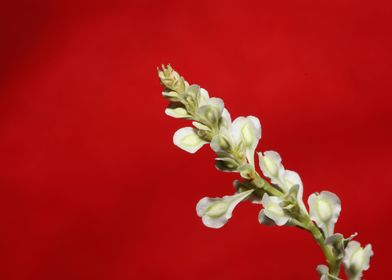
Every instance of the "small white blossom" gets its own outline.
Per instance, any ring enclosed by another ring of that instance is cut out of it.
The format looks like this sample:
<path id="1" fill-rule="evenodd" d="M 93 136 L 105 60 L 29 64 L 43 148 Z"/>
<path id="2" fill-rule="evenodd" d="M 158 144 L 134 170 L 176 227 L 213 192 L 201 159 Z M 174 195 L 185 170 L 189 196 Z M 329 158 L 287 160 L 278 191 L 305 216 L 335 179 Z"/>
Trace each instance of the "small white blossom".
<path id="1" fill-rule="evenodd" d="M 180 148 L 190 153 L 194 153 L 198 151 L 203 145 L 207 143 L 207 142 L 200 138 L 196 133 L 192 127 L 186 127 L 180 129 L 176 131 L 173 137 L 173 143 Z"/>
<path id="2" fill-rule="evenodd" d="M 265 176 L 271 179 L 272 183 L 278 186 L 287 194 L 293 186 L 298 185 L 297 200 L 298 204 L 303 211 L 307 213 L 307 211 L 302 199 L 303 195 L 303 184 L 301 179 L 299 175 L 294 171 L 289 170 L 285 170 L 284 166 L 282 165 L 282 161 L 281 157 L 278 152 L 272 151 L 267 151 L 263 153 L 259 152 L 258 154 L 259 158 L 259 164 L 260 168 Z"/>
<path id="3" fill-rule="evenodd" d="M 272 220 L 276 225 L 280 226 L 284 225 L 289 221 L 290 217 L 286 214 L 284 210 L 281 206 L 282 199 L 279 197 L 273 196 L 269 196 L 266 192 L 263 196 L 263 197 L 261 202 L 264 208 L 260 211 L 259 216 L 259 222 L 264 224 L 264 223 L 268 224 L 270 223 L 268 219 L 266 219 L 266 217 Z"/>
<path id="4" fill-rule="evenodd" d="M 196 112 L 199 118 L 204 122 L 212 127 L 218 126 L 224 109 L 224 103 L 222 99 L 214 97 L 210 98 L 208 92 L 204 89 L 198 86 L 194 85 L 191 87 L 197 100 L 197 105 Z"/>
<path id="5" fill-rule="evenodd" d="M 363 271 L 366 271 L 369 267 L 370 258 L 374 255 L 371 244 L 366 245 L 364 249 L 361 247 L 359 242 L 355 241 L 350 241 L 346 247 L 344 256 L 343 261 L 343 266 L 344 264 L 346 274 L 350 280 L 357 280 L 361 279 Z"/>
<path id="6" fill-rule="evenodd" d="M 245 148 L 245 154 L 248 161 L 254 167 L 254 153 L 257 146 L 258 142 L 261 138 L 261 127 L 259 119 L 253 116 L 246 117 L 239 117 L 234 120 L 232 124 L 232 134 L 235 144 L 243 144 Z"/>
<path id="7" fill-rule="evenodd" d="M 281 156 L 277 152 L 273 151 L 268 151 L 264 152 L 264 154 L 260 152 L 258 153 L 259 159 L 259 165 L 265 177 L 270 178 L 272 183 L 275 184 L 279 185 L 281 183 L 284 173 L 284 168 L 281 162 L 282 162 Z"/>
<path id="8" fill-rule="evenodd" d="M 196 207 L 197 215 L 202 218 L 202 221 L 205 226 L 212 228 L 220 228 L 232 217 L 232 213 L 234 209 L 238 204 L 249 196 L 253 191 L 253 189 L 230 196 L 225 196 L 221 198 L 211 198 L 207 197 L 203 198 L 197 203 Z"/>
<path id="9" fill-rule="evenodd" d="M 298 186 L 297 199 L 298 204 L 301 209 L 307 214 L 307 210 L 305 206 L 302 197 L 303 199 L 303 184 L 301 179 L 298 173 L 294 171 L 289 170 L 285 170 L 283 177 L 283 182 L 281 186 L 286 191 L 284 192 L 289 192 L 294 186 Z"/>
<path id="10" fill-rule="evenodd" d="M 310 216 L 313 221 L 321 228 L 324 233 L 326 238 L 332 235 L 334 231 L 334 226 L 338 219 L 339 215 L 341 211 L 341 204 L 340 200 L 336 195 L 328 191 L 324 191 L 319 194 L 315 193 L 309 196 L 308 202 L 310 210 Z"/>
<path id="11" fill-rule="evenodd" d="M 257 144 L 261 137 L 261 126 L 259 120 L 255 117 L 251 116 L 245 117 L 238 117 L 232 123 L 229 112 L 225 109 L 223 109 L 221 115 L 220 124 L 219 129 L 220 129 L 219 133 L 214 136 L 211 141 L 211 148 L 217 153 L 219 158 L 222 158 L 222 154 L 232 153 L 228 151 L 230 147 L 245 155 L 247 162 L 238 162 L 240 165 L 248 163 L 254 168 L 254 154 Z M 230 171 L 235 171 L 235 169 Z"/>
<path id="12" fill-rule="evenodd" d="M 259 164 L 260 168 L 265 176 L 271 179 L 271 182 L 276 185 L 277 185 L 286 193 L 295 185 L 299 186 L 301 190 L 301 198 L 302 194 L 303 185 L 300 176 L 295 171 L 286 170 L 282 164 L 281 156 L 277 152 L 273 151 L 267 151 L 263 153 L 259 152 L 258 154 L 259 158 Z"/>

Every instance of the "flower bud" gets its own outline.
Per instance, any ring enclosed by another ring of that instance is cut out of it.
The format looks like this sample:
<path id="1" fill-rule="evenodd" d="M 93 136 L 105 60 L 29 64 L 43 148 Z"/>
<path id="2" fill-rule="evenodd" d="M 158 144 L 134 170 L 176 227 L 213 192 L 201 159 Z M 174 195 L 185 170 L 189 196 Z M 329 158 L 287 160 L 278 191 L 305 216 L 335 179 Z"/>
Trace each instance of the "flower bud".
<path id="1" fill-rule="evenodd" d="M 371 244 L 369 244 L 363 248 L 358 241 L 350 241 L 347 246 L 344 253 L 343 264 L 344 265 L 346 274 L 350 279 L 357 280 L 361 279 L 363 272 L 369 268 L 370 258 L 374 255 Z"/>
<path id="2" fill-rule="evenodd" d="M 162 84 L 163 85 L 167 88 L 175 91 L 181 93 L 185 91 L 186 85 L 184 80 L 169 64 L 166 68 L 163 64 L 162 66 L 162 70 L 158 69 L 158 75 Z"/>

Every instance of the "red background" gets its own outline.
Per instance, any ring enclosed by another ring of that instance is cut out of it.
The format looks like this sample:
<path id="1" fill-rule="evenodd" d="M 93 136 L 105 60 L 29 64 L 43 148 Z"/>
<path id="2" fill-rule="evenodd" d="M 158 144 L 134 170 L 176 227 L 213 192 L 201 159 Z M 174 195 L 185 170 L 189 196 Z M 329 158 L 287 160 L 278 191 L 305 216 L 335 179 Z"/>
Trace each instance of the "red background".
<path id="1" fill-rule="evenodd" d="M 316 279 L 315 266 L 323 262 L 323 256 L 309 234 L 294 228 L 260 226 L 257 220 L 258 206 L 245 203 L 238 207 L 229 223 L 220 230 L 205 229 L 195 212 L 195 203 L 204 196 L 220 196 L 232 193 L 232 181 L 237 175 L 217 172 L 213 165 L 213 153 L 206 147 L 194 156 L 186 153 L 172 145 L 172 134 L 188 122 L 168 118 L 163 112 L 166 105 L 156 74 L 156 67 L 162 63 L 171 63 L 189 82 L 201 84 L 213 96 L 222 97 L 233 116 L 253 114 L 261 119 L 264 134 L 258 150 L 274 149 L 281 153 L 286 167 L 300 173 L 305 185 L 305 198 L 314 191 L 331 190 L 341 197 L 343 210 L 336 230 L 348 235 L 358 230 L 360 242 L 373 244 L 376 253 L 366 279 L 386 279 L 390 272 L 390 223 L 391 177 L 391 53 L 391 4 L 387 1 L 194 1 L 63 1 L 2 1 L 0 9 L 0 156 L 0 279 L 7 279 L 257 279 Z"/>

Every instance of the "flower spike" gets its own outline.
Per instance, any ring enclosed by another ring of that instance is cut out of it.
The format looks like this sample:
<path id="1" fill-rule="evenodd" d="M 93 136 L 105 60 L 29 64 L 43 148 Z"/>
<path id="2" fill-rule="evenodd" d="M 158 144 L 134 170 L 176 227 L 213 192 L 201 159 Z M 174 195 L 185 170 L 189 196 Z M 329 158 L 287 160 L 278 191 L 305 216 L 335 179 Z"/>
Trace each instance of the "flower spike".
<path id="1" fill-rule="evenodd" d="M 260 121 L 255 116 L 238 117 L 233 120 L 222 99 L 213 97 L 204 89 L 198 85 L 191 85 L 169 65 L 158 70 L 158 76 L 163 87 L 162 95 L 169 101 L 169 105 L 164 112 L 169 116 L 192 121 L 193 127 L 182 127 L 174 133 L 173 141 L 176 146 L 190 153 L 195 153 L 207 143 L 215 154 L 215 165 L 218 170 L 228 172 L 238 172 L 241 180 L 234 180 L 235 194 L 218 198 L 203 197 L 196 205 L 196 212 L 206 227 L 217 229 L 223 227 L 232 216 L 233 209 L 241 202 L 246 200 L 263 207 L 259 213 L 259 222 L 266 225 L 286 225 L 295 226 L 310 233 L 320 246 L 325 256 L 328 266 L 322 264 L 316 267 L 321 280 L 339 280 L 340 268 L 342 264 L 349 280 L 360 280 L 364 271 L 369 268 L 370 259 L 374 254 L 370 244 L 362 248 L 358 242 L 353 240 L 356 234 L 346 238 L 340 233 L 334 233 L 334 228 L 341 211 L 341 203 L 339 198 L 333 193 L 326 191 L 310 195 L 308 199 L 309 213 L 303 201 L 303 182 L 297 172 L 285 169 L 282 163 L 282 159 L 278 152 L 272 151 L 258 152 L 258 161 L 261 172 L 257 170 L 254 161 L 255 152 L 262 133 Z"/>

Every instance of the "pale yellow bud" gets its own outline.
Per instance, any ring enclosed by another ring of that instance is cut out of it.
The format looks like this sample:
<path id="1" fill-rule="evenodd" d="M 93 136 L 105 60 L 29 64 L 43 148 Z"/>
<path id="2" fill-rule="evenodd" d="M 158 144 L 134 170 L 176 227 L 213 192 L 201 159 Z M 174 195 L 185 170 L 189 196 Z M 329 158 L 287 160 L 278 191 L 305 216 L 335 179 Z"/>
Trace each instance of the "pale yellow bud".
<path id="1" fill-rule="evenodd" d="M 180 93 L 184 92 L 186 87 L 184 79 L 169 65 L 166 68 L 163 64 L 162 66 L 162 70 L 161 71 L 158 67 L 158 75 L 162 84 L 167 88 Z"/>

